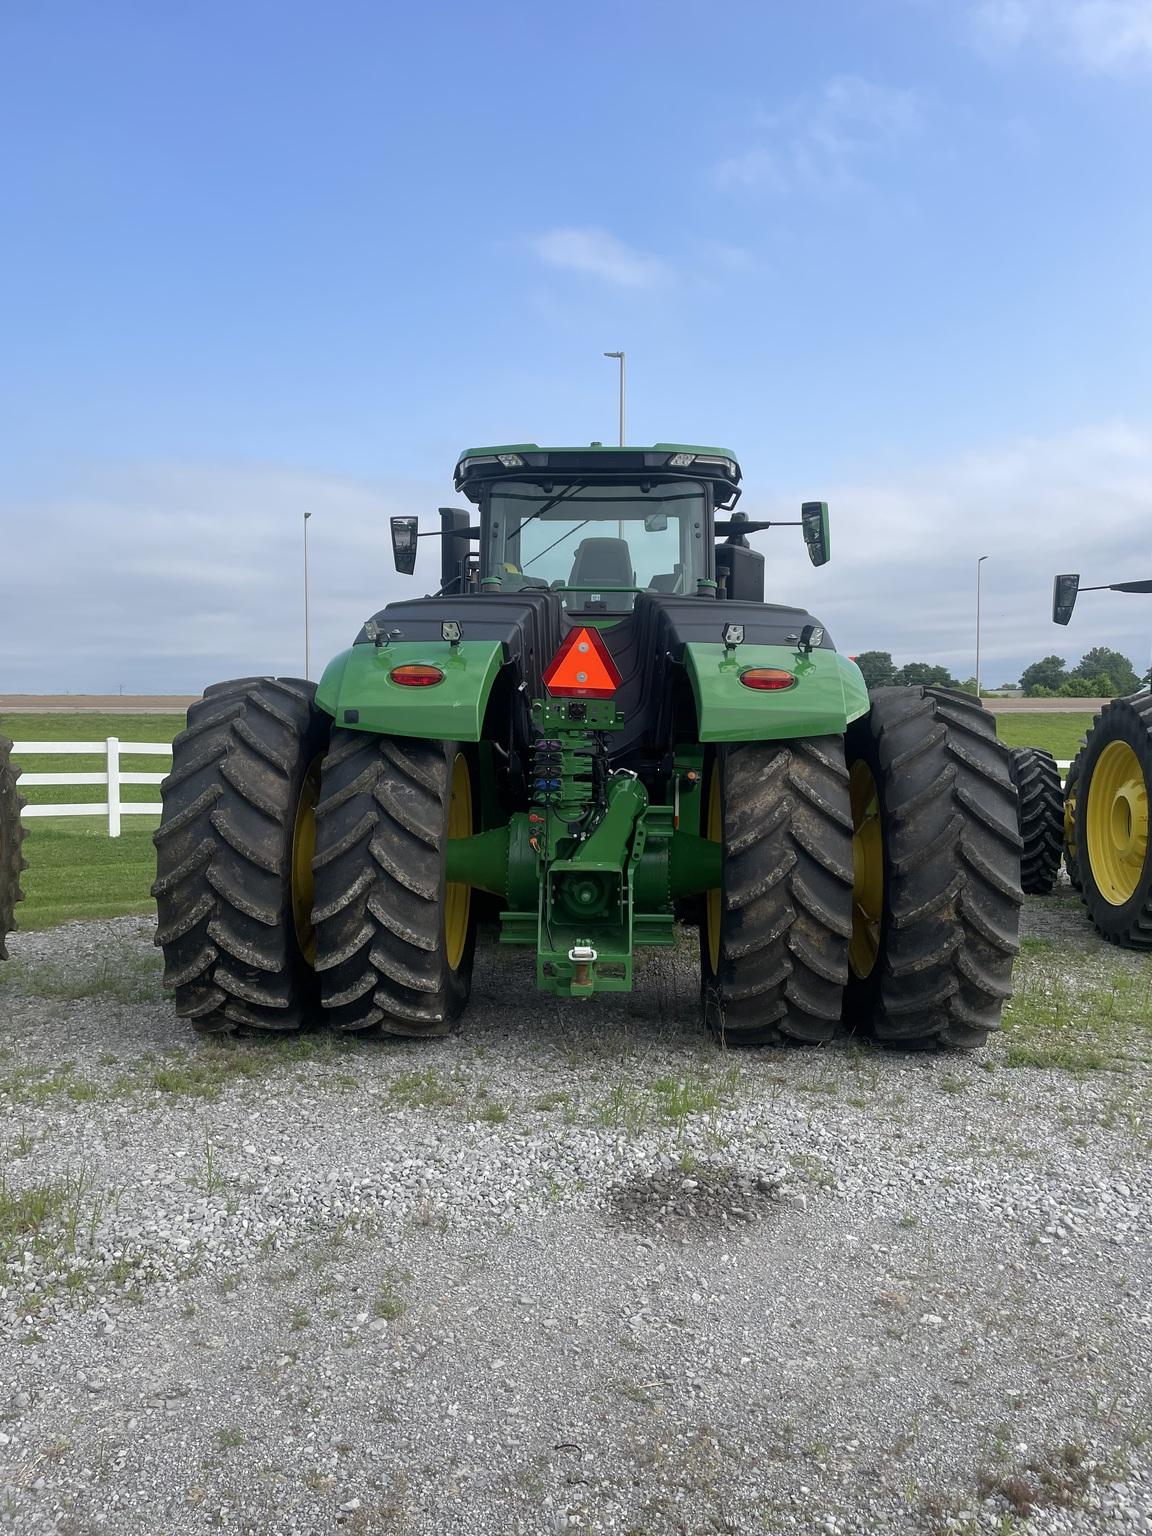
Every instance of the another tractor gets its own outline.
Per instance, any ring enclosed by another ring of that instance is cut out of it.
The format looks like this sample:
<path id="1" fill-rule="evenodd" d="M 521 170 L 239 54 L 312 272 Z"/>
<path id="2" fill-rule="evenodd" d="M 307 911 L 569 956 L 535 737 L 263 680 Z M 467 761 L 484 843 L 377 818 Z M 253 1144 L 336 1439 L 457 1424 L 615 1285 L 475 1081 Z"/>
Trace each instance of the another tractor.
<path id="1" fill-rule="evenodd" d="M 419 537 L 441 539 L 440 591 L 389 605 L 368 621 L 319 682 L 252 677 L 207 689 L 177 741 L 157 836 L 159 935 L 178 1011 L 204 1030 L 290 1030 L 320 1019 L 341 1030 L 425 1038 L 449 1032 L 467 1003 L 478 919 L 494 916 L 500 943 L 533 949 L 539 990 L 572 1001 L 631 989 L 637 948 L 675 944 L 678 923 L 698 929 L 704 1018 L 729 1045 L 822 1042 L 859 1027 L 898 1045 L 975 1047 L 997 1026 L 1010 983 L 1022 897 L 1016 795 L 993 720 L 970 695 L 923 687 L 867 689 L 858 669 L 808 611 L 764 602 L 764 559 L 747 537 L 773 525 L 736 512 L 742 472 L 727 449 L 688 446 L 549 448 L 520 444 L 465 451 L 454 478 L 469 507 L 443 509 L 434 533 L 407 516 L 391 519 L 396 568 L 412 574 Z M 799 520 L 813 565 L 829 559 L 828 507 L 809 502 Z"/>
<path id="2" fill-rule="evenodd" d="M 1140 693 L 1108 702 L 1095 720 L 1065 780 L 1064 858 L 1072 884 L 1079 889 L 1093 924 L 1105 939 L 1127 948 L 1152 948 L 1152 847 L 1149 840 L 1149 805 L 1152 800 L 1152 695 L 1146 686 Z M 1152 594 L 1152 580 L 1132 580 L 1083 589 L 1077 574 L 1061 574 L 1054 579 L 1053 622 L 1068 625 L 1080 590 L 1108 590 Z"/>
<path id="3" fill-rule="evenodd" d="M 25 834 L 20 815 L 24 802 L 16 791 L 21 769 L 11 760 L 11 743 L 0 735 L 0 960 L 7 958 L 5 939 L 15 926 L 15 907 L 23 898 L 19 875 L 27 867 L 22 855 L 22 845 Z"/>

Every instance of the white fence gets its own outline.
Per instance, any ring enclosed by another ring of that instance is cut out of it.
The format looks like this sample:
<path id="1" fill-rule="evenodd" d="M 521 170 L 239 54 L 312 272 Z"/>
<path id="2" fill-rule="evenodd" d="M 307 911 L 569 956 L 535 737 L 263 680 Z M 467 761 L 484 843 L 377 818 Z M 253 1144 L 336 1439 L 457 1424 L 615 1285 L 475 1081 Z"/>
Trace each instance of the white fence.
<path id="1" fill-rule="evenodd" d="M 107 785 L 108 792 L 106 801 L 71 804 L 41 803 L 27 805 L 21 814 L 25 819 L 57 817 L 107 817 L 109 837 L 120 837 L 123 815 L 158 815 L 162 809 L 161 802 L 122 801 L 119 791 L 123 785 L 158 785 L 167 777 L 164 773 L 123 771 L 120 766 L 121 755 L 171 756 L 171 745 L 159 743 L 125 742 L 113 737 L 100 742 L 18 742 L 13 744 L 13 756 L 100 755 L 105 756 L 106 766 L 104 772 L 52 773 L 25 772 L 20 779 L 20 789 L 42 786 Z M 1070 760 L 1062 760 L 1056 765 L 1065 773 L 1071 765 Z"/>
<path id="2" fill-rule="evenodd" d="M 105 771 L 43 773 L 25 771 L 20 778 L 20 789 L 52 786 L 107 785 L 107 798 L 102 801 L 69 804 L 37 803 L 25 806 L 21 815 L 26 819 L 58 817 L 106 817 L 109 837 L 120 837 L 122 817 L 126 815 L 158 815 L 162 808 L 159 800 L 146 802 L 124 801 L 120 792 L 123 785 L 160 785 L 166 773 L 125 771 L 121 767 L 121 757 L 137 755 L 171 757 L 172 747 L 166 743 L 126 742 L 113 737 L 95 742 L 26 741 L 13 743 L 12 754 L 17 761 L 22 757 L 98 755 L 105 758 Z"/>

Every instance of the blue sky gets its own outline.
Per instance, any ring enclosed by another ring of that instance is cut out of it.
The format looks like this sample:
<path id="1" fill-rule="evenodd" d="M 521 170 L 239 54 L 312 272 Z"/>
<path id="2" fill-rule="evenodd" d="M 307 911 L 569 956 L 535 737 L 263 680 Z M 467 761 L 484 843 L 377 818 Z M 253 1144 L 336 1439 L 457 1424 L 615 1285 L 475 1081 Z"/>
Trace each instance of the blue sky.
<path id="1" fill-rule="evenodd" d="M 1152 0 L 878 0 L 540 5 L 199 0 L 197 6 L 0 2 L 0 133 L 5 162 L 0 217 L 0 524 L 0 690 L 188 690 L 236 672 L 300 670 L 299 519 L 312 509 L 314 655 L 341 649 L 366 613 L 403 589 L 387 558 L 387 515 L 449 503 L 455 451 L 471 442 L 612 440 L 616 381 L 603 349 L 628 349 L 630 439 L 721 442 L 742 458 L 747 510 L 779 511 L 813 495 L 832 501 L 837 555 L 825 572 L 811 572 L 786 530 L 768 544 L 775 596 L 809 602 L 849 651 L 877 646 L 971 670 L 974 560 L 986 551 L 985 680 L 999 682 L 1042 653 L 1110 642 L 1147 659 L 1152 606 L 1140 598 L 1087 599 L 1067 634 L 1046 619 L 1051 574 L 1070 568 L 1101 580 L 1152 573 Z M 76 627 L 44 625 L 47 604 Z"/>

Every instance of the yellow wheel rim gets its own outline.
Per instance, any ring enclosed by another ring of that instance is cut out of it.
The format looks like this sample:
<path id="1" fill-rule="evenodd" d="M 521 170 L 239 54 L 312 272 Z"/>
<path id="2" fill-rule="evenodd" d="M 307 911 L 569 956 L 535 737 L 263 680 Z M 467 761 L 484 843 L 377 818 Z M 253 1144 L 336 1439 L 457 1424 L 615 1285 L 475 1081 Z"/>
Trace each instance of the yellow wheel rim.
<path id="1" fill-rule="evenodd" d="M 722 889 L 717 887 L 708 891 L 706 897 L 706 933 L 709 962 L 712 974 L 717 974 L 719 969 L 722 904 Z M 719 763 L 714 766 L 711 777 L 707 810 L 707 840 L 715 842 L 723 842 L 723 826 Z"/>
<path id="2" fill-rule="evenodd" d="M 316 939 L 312 919 L 314 900 L 314 883 L 313 864 L 316 842 L 315 810 L 319 794 L 321 757 L 317 756 L 307 770 L 298 799 L 294 825 L 291 864 L 291 900 L 296 937 L 301 951 L 309 965 L 315 965 Z"/>
<path id="3" fill-rule="evenodd" d="M 444 934 L 446 957 L 450 968 L 455 971 L 462 961 L 468 938 L 472 889 L 468 884 L 448 883 L 445 888 L 444 917 Z M 473 806 L 470 770 L 463 754 L 458 753 L 454 759 L 448 816 L 448 838 L 454 839 L 472 836 L 473 828 Z"/>
<path id="4" fill-rule="evenodd" d="M 853 922 L 849 948 L 849 963 L 852 971 L 860 980 L 869 977 L 879 957 L 884 892 L 883 842 L 878 791 L 873 774 L 867 763 L 861 759 L 852 764 L 850 775 L 850 791 L 853 828 Z"/>
<path id="5" fill-rule="evenodd" d="M 1114 740 L 1103 749 L 1092 771 L 1086 787 L 1079 790 L 1086 798 L 1085 830 L 1088 856 L 1095 885 L 1107 903 L 1122 907 L 1139 892 L 1148 848 L 1149 790 L 1139 758 L 1128 743 Z"/>

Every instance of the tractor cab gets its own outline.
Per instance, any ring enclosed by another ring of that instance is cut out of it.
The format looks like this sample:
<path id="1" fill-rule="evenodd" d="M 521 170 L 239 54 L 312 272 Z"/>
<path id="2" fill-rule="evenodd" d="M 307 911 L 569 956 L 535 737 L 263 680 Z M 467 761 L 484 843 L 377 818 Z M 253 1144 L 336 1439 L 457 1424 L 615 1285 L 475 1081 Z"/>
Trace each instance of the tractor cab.
<path id="1" fill-rule="evenodd" d="M 558 592 L 564 613 L 577 617 L 601 616 L 609 622 L 634 610 L 637 595 L 645 592 L 760 602 L 764 600 L 764 558 L 748 545 L 746 534 L 773 526 L 733 511 L 740 495 L 741 470 L 733 454 L 722 448 L 672 444 L 636 447 L 541 448 L 531 443 L 466 450 L 456 464 L 455 488 L 480 508 L 478 524 L 463 509 L 441 508 L 442 593 L 459 595 L 472 591 L 509 594 L 538 590 Z M 802 519 L 809 551 L 817 565 L 828 559 L 827 509 L 823 503 L 806 504 Z M 412 572 L 419 529 L 415 517 L 391 519 L 396 569 Z"/>

